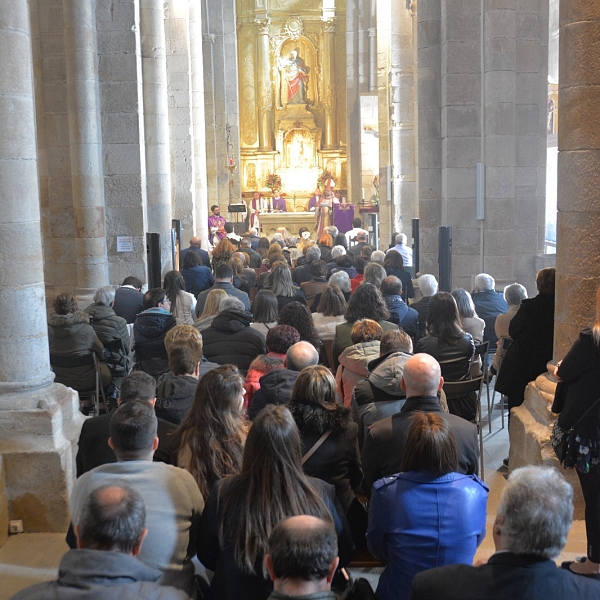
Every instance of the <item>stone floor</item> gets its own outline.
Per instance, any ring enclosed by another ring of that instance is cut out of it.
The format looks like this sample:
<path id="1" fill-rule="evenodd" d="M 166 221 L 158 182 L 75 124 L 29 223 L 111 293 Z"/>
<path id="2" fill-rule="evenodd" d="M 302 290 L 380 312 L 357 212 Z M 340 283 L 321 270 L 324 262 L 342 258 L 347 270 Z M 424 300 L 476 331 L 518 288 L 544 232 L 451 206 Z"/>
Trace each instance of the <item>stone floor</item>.
<path id="1" fill-rule="evenodd" d="M 11 537 L 0 551 L 0 600 L 5 600 L 27 585 L 56 577 L 58 564 L 62 555 L 67 549 L 63 534 L 19 534 Z M 501 462 L 508 454 L 508 435 L 506 427 L 501 429 L 501 412 L 498 406 L 493 409 L 492 424 L 492 434 L 487 429 L 487 408 L 483 408 L 484 418 L 485 480 L 490 488 L 488 507 L 488 532 L 476 555 L 475 560 L 488 557 L 493 553 L 494 548 L 491 531 L 500 494 L 505 484 L 507 473 Z M 585 554 L 586 544 L 584 522 L 574 521 L 567 545 L 557 561 L 568 560 Z M 354 575 L 366 576 L 375 588 L 381 569 L 352 569 Z"/>

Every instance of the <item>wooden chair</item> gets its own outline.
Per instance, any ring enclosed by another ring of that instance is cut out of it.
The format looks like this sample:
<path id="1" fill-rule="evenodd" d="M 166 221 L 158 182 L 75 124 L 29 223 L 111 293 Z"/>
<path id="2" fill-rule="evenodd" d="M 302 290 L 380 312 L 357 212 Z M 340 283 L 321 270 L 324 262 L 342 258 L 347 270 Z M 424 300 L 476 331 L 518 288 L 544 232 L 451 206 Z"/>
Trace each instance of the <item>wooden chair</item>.
<path id="1" fill-rule="evenodd" d="M 458 398 L 476 392 L 477 396 L 476 413 L 475 419 L 478 428 L 478 432 L 480 449 L 480 478 L 484 480 L 484 453 L 481 410 L 481 397 L 483 385 L 483 377 L 479 377 L 474 379 L 458 382 L 444 382 L 443 388 L 446 395 L 449 406 L 452 401 L 451 397 Z"/>

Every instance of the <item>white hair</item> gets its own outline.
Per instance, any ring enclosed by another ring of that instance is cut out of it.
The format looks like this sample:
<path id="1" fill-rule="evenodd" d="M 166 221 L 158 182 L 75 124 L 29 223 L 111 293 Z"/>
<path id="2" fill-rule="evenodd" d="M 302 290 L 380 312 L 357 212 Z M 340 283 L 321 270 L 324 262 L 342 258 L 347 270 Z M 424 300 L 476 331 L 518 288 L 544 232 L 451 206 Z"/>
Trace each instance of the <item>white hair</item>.
<path id="1" fill-rule="evenodd" d="M 512 472 L 503 491 L 497 510 L 497 516 L 503 519 L 502 523 L 497 523 L 501 533 L 503 549 L 518 554 L 525 554 L 538 556 L 548 559 L 553 559 L 559 555 L 566 543 L 573 516 L 573 488 L 555 468 L 536 466 L 525 466 Z"/>
<path id="2" fill-rule="evenodd" d="M 114 301 L 115 297 L 115 291 L 113 287 L 108 286 L 104 286 L 96 290 L 94 294 L 93 299 L 95 303 L 102 304 L 108 307 Z"/>
<path id="3" fill-rule="evenodd" d="M 480 291 L 484 291 L 493 290 L 495 287 L 495 281 L 493 277 L 485 273 L 480 273 L 475 277 L 474 282 L 474 286 L 480 289 Z"/>
<path id="4" fill-rule="evenodd" d="M 519 306 L 523 300 L 527 298 L 527 292 L 524 286 L 518 283 L 514 283 L 509 285 L 505 287 L 504 292 L 504 297 L 508 305 Z"/>
<path id="5" fill-rule="evenodd" d="M 395 236 L 395 243 L 397 244 L 406 245 L 407 241 L 407 237 L 405 234 L 401 233 L 400 233 Z"/>
<path id="6" fill-rule="evenodd" d="M 329 285 L 335 285 L 343 292 L 350 292 L 351 288 L 349 275 L 344 271 L 338 271 L 333 273 L 329 280 Z"/>
<path id="7" fill-rule="evenodd" d="M 418 279 L 418 286 L 423 296 L 423 297 L 427 297 L 432 296 L 436 294 L 438 289 L 438 283 L 434 275 L 428 274 L 423 274 Z"/>
<path id="8" fill-rule="evenodd" d="M 332 259 L 335 259 L 341 256 L 346 255 L 346 249 L 341 245 L 337 245 L 333 247 L 331 251 L 331 255 Z"/>
<path id="9" fill-rule="evenodd" d="M 233 296 L 227 296 L 222 299 L 219 304 L 219 311 L 222 312 L 226 310 L 234 310 L 245 311 L 246 309 L 243 302 L 239 299 Z"/>
<path id="10" fill-rule="evenodd" d="M 374 262 L 383 264 L 383 263 L 385 259 L 385 254 L 383 251 L 377 250 L 372 253 L 371 257 L 371 261 Z"/>

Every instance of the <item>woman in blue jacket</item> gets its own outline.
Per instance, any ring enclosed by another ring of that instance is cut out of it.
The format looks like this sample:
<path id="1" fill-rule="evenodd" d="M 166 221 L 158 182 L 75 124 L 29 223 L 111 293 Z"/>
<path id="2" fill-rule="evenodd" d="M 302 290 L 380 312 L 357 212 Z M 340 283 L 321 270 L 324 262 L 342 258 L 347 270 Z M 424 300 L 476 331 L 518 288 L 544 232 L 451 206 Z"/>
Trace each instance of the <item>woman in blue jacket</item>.
<path id="1" fill-rule="evenodd" d="M 488 487 L 476 475 L 459 475 L 456 442 L 446 420 L 434 413 L 414 412 L 402 460 L 402 472 L 375 482 L 370 504 L 367 543 L 372 554 L 387 564 L 377 587 L 377 597 L 381 600 L 403 600 L 409 598 L 412 579 L 418 572 L 434 567 L 459 563 L 471 564 L 477 548 L 485 536 Z"/>

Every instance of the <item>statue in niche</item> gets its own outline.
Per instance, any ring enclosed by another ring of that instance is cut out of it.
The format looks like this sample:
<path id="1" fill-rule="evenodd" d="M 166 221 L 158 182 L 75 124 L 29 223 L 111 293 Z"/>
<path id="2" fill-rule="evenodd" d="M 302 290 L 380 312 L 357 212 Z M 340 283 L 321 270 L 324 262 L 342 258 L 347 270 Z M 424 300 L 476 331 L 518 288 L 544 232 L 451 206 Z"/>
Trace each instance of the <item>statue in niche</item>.
<path id="1" fill-rule="evenodd" d="M 295 49 L 291 51 L 288 59 L 278 58 L 278 66 L 282 74 L 282 85 L 286 89 L 282 90 L 282 97 L 287 99 L 287 104 L 305 104 L 307 101 L 306 92 L 308 84 L 308 75 L 310 68 L 306 66 L 304 60 L 298 55 L 298 50 Z"/>
<path id="2" fill-rule="evenodd" d="M 246 169 L 247 173 L 247 177 L 246 186 L 249 188 L 257 188 L 256 177 L 256 167 L 254 163 L 248 163 Z"/>
<path id="3" fill-rule="evenodd" d="M 286 135 L 285 142 L 285 159 L 286 167 L 290 168 L 304 168 L 312 166 L 312 160 L 314 152 L 313 141 L 309 132 L 303 129 L 293 129 Z"/>

